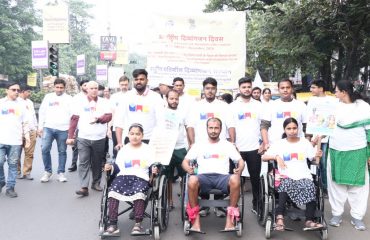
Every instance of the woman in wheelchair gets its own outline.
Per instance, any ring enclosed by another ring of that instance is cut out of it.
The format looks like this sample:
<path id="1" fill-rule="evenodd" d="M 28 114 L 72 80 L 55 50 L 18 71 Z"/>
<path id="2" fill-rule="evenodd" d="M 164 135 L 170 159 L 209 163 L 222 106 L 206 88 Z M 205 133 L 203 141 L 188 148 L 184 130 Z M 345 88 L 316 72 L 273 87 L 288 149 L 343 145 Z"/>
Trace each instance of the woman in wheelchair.
<path id="1" fill-rule="evenodd" d="M 284 215 L 288 198 L 297 205 L 302 205 L 306 204 L 306 208 L 305 212 L 306 218 L 304 230 L 318 230 L 323 228 L 323 224 L 314 222 L 316 206 L 316 190 L 310 170 L 307 165 L 306 159 L 307 159 L 319 161 L 322 154 L 322 150 L 318 150 L 315 154 L 315 149 L 307 139 L 298 137 L 298 123 L 296 119 L 292 118 L 288 118 L 283 122 L 284 132 L 283 137 L 280 141 L 275 143 L 262 157 L 263 161 L 273 160 L 277 162 L 280 179 L 280 183 L 277 188 L 278 196 L 278 206 L 276 209 L 276 217 L 275 230 L 281 231 L 285 231 L 284 219 Z"/>
<path id="2" fill-rule="evenodd" d="M 142 232 L 142 228 L 141 223 L 144 217 L 145 205 L 145 201 L 150 186 L 149 175 L 149 169 L 154 153 L 148 144 L 142 143 L 143 135 L 143 128 L 141 124 L 132 124 L 129 128 L 128 139 L 129 137 L 130 142 L 121 148 L 117 156 L 115 163 L 105 165 L 105 171 L 111 171 L 113 179 L 109 189 L 108 198 L 108 209 L 109 225 L 106 231 L 109 234 L 115 234 L 119 232 L 117 225 L 119 201 L 126 201 L 133 202 L 134 213 L 135 217 L 135 224 L 132 230 L 132 234 L 137 234 Z M 157 168 L 153 167 L 151 170 L 154 175 L 157 173 Z"/>

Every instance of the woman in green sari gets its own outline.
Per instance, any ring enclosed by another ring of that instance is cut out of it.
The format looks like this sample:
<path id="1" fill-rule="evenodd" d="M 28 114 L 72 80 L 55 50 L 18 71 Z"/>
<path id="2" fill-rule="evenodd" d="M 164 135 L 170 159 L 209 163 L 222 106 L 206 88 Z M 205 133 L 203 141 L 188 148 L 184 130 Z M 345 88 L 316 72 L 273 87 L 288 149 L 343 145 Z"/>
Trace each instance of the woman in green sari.
<path id="1" fill-rule="evenodd" d="M 370 162 L 370 153 L 369 149 L 370 135 L 370 107 L 368 103 L 363 100 L 359 93 L 355 91 L 352 83 L 348 81 L 339 81 L 335 90 L 335 95 L 341 101 L 338 105 L 336 116 L 337 125 L 329 141 L 329 157 L 327 175 L 328 173 L 328 186 L 329 200 L 332 210 L 333 217 L 328 224 L 338 227 L 342 221 L 342 215 L 344 211 L 344 203 L 348 200 L 350 206 L 351 222 L 357 230 L 363 231 L 367 228 L 362 220 L 366 212 L 369 192 L 369 182 L 368 165 Z"/>

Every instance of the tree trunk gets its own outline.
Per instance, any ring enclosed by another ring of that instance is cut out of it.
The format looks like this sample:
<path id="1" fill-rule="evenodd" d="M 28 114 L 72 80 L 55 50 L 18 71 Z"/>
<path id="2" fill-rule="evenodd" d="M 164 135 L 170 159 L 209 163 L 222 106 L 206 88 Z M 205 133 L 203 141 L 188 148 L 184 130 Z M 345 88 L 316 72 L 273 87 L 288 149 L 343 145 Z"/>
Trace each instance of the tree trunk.
<path id="1" fill-rule="evenodd" d="M 320 68 L 320 72 L 321 78 L 325 83 L 325 89 L 328 90 L 332 90 L 332 79 L 331 62 L 331 57 L 330 55 L 326 57 L 326 58 L 323 62 Z"/>

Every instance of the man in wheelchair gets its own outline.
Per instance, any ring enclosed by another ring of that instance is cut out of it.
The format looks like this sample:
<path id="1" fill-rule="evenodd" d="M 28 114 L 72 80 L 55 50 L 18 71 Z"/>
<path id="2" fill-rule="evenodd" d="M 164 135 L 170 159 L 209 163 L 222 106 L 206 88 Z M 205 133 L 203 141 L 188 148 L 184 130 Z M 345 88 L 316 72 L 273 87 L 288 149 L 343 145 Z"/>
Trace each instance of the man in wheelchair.
<path id="1" fill-rule="evenodd" d="M 222 128 L 222 123 L 220 119 L 216 118 L 210 118 L 207 122 L 207 128 L 208 140 L 201 142 L 196 142 L 191 148 L 185 157 L 182 164 L 183 169 L 190 175 L 188 179 L 188 197 L 189 201 L 186 207 L 186 212 L 191 224 L 190 232 L 204 233 L 201 230 L 199 212 L 200 208 L 198 204 L 198 193 L 208 193 L 213 189 L 221 190 L 225 194 L 230 194 L 230 203 L 227 209 L 227 215 L 225 227 L 226 231 L 234 230 L 234 220 L 240 217 L 238 206 L 238 202 L 240 195 L 240 176 L 244 167 L 244 162 L 236 148 L 233 144 L 225 140 L 220 140 L 219 136 Z M 229 157 L 235 162 L 237 166 L 234 170 L 234 174 L 229 174 Z M 194 159 L 198 164 L 192 164 Z"/>
<path id="2" fill-rule="evenodd" d="M 148 145 L 142 142 L 143 136 L 143 128 L 141 124 L 134 123 L 130 126 L 128 136 L 130 142 L 124 146 L 118 153 L 115 163 L 105 165 L 105 171 L 110 171 L 113 178 L 109 188 L 108 199 L 108 213 L 109 223 L 105 233 L 112 235 L 116 235 L 120 232 L 117 225 L 118 219 L 118 213 L 119 201 L 126 201 L 133 202 L 133 206 L 135 218 L 135 224 L 131 233 L 133 235 L 142 233 L 142 229 L 141 222 L 143 221 L 145 208 L 145 201 L 150 187 L 149 168 L 151 168 L 152 174 L 157 174 L 158 170 L 155 166 L 151 167 L 152 160 L 154 153 Z"/>

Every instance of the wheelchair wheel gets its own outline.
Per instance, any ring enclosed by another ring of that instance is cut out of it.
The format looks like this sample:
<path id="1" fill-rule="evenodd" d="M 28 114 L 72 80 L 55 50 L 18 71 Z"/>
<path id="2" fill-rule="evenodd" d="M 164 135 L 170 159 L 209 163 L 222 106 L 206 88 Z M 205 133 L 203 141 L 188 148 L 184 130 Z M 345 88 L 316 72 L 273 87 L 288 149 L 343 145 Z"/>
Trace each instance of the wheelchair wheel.
<path id="1" fill-rule="evenodd" d="M 154 233 L 153 232 L 154 238 L 156 240 L 160 240 L 160 230 L 159 226 L 155 226 L 153 231 Z"/>
<path id="2" fill-rule="evenodd" d="M 267 179 L 265 176 L 261 176 L 260 180 L 259 193 L 259 194 L 257 202 L 257 219 L 260 225 L 263 226 L 266 224 L 268 213 L 269 208 L 268 207 L 269 203 L 268 192 L 268 186 Z"/>
<path id="3" fill-rule="evenodd" d="M 268 239 L 271 237 L 271 233 L 272 221 L 271 217 L 268 217 L 266 221 L 265 230 L 265 238 Z"/>
<path id="4" fill-rule="evenodd" d="M 106 228 L 108 221 L 108 213 L 107 215 L 108 209 L 108 187 L 106 183 L 102 192 L 101 202 L 100 207 L 101 205 L 101 214 L 99 224 L 99 233 L 101 236 L 104 232 Z"/>
<path id="5" fill-rule="evenodd" d="M 160 179 L 159 185 L 158 200 L 158 220 L 160 227 L 161 231 L 163 231 L 167 228 L 169 220 L 169 210 L 168 203 L 167 188 L 168 188 L 167 184 L 167 180 L 165 176 L 163 174 Z"/>
<path id="6" fill-rule="evenodd" d="M 185 236 L 188 236 L 190 233 L 189 229 L 190 227 L 190 223 L 187 219 L 186 221 L 185 219 L 183 229 Z"/>
<path id="7" fill-rule="evenodd" d="M 243 226 L 242 222 L 238 222 L 237 225 L 238 230 L 236 232 L 237 237 L 242 237 L 242 227 L 243 229 L 242 224 Z"/>
<path id="8" fill-rule="evenodd" d="M 244 212 L 244 193 L 243 188 L 244 184 L 242 179 L 241 181 L 240 190 L 240 199 L 239 206 L 240 214 L 240 218 L 239 222 L 241 226 L 243 224 Z"/>
<path id="9" fill-rule="evenodd" d="M 182 178 L 181 183 L 181 219 L 183 223 L 185 223 L 183 222 L 187 219 L 186 216 L 186 205 L 187 203 L 185 202 L 186 196 L 185 197 L 186 191 L 186 177 L 187 177 L 186 175 Z"/>

